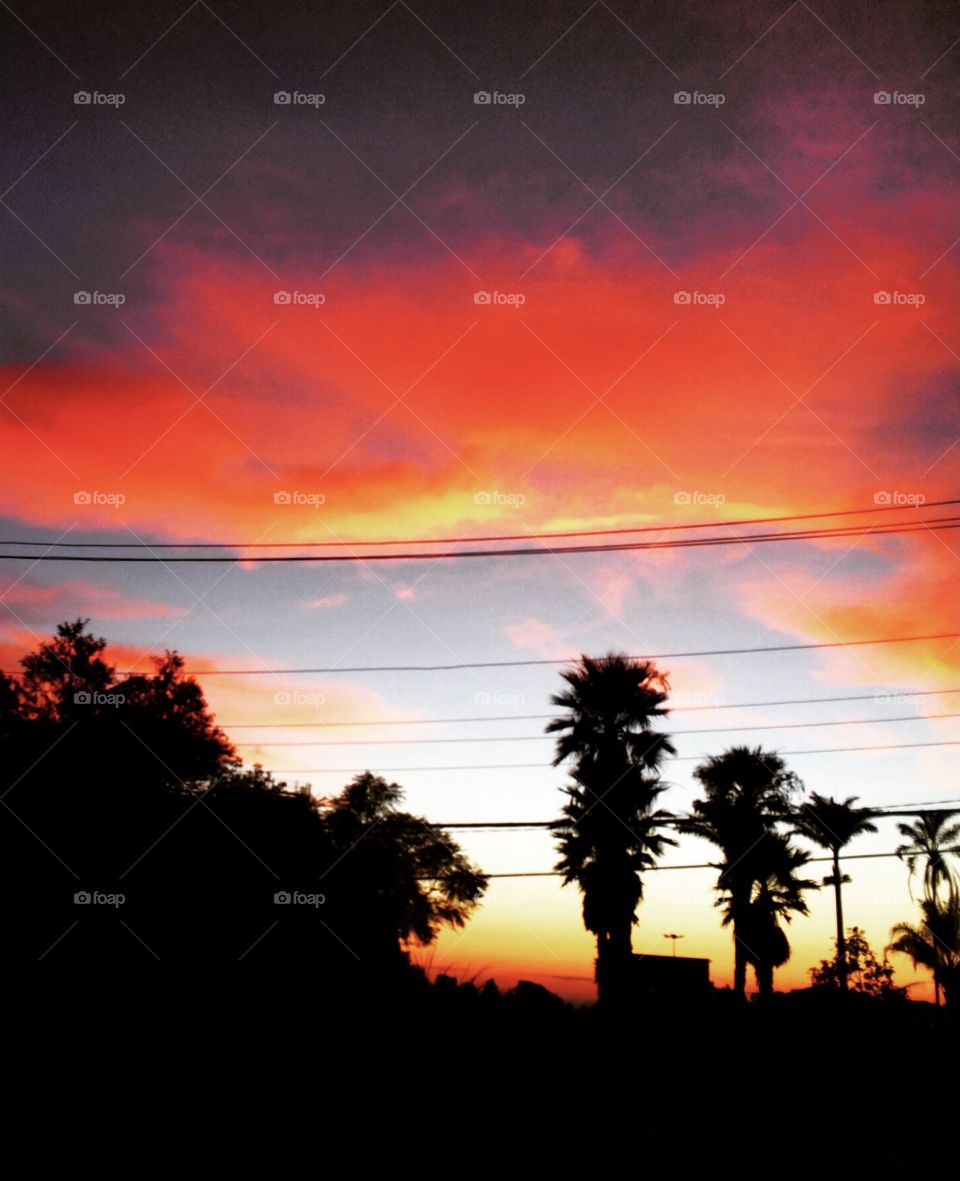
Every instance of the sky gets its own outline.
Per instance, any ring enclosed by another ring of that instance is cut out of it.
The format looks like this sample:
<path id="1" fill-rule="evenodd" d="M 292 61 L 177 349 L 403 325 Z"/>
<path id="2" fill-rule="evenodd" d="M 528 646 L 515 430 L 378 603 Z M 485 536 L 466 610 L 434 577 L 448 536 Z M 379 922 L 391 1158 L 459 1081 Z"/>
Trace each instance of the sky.
<path id="1" fill-rule="evenodd" d="M 4 5 L 6 131 L 0 214 L 0 484 L 3 539 L 233 543 L 228 565 L 0 562 L 0 666 L 9 668 L 64 618 L 87 616 L 124 668 L 175 647 L 194 669 L 250 669 L 244 676 L 201 678 L 212 708 L 245 757 L 328 796 L 362 768 L 390 768 L 412 811 L 439 822 L 552 819 L 564 780 L 542 728 L 560 665 L 378 674 L 340 671 L 358 666 L 544 660 L 615 650 L 640 655 L 869 639 L 955 631 L 958 541 L 950 531 L 713 548 L 453 561 L 375 562 L 366 541 L 686 524 L 861 509 L 868 525 L 956 495 L 956 337 L 957 13 L 939 3 L 494 4 L 233 3 L 183 0 L 136 12 L 112 3 L 65 12 L 52 2 Z M 690 807 L 697 759 L 741 740 L 784 751 L 959 740 L 960 684 L 960 644 L 949 639 L 789 653 L 667 658 L 675 742 L 665 806 Z M 417 957 L 463 976 L 534 979 L 576 1000 L 592 997 L 592 950 L 575 889 L 545 877 L 495 879 L 476 918 Z M 788 755 L 808 789 L 879 805 L 953 798 L 952 748 Z M 648 874 L 634 950 L 663 954 L 667 932 L 684 934 L 679 953 L 710 957 L 713 982 L 728 983 L 733 953 L 713 902 L 711 869 Z M 851 863 L 846 915 L 881 949 L 894 922 L 915 917 L 902 864 L 881 858 Z M 557 857 L 544 831 L 457 834 L 469 855 L 489 873 L 548 872 Z M 832 946 L 832 899 L 822 891 L 789 930 L 794 953 L 777 982 L 796 987 Z M 259 563 L 245 543 L 335 542 L 364 561 L 311 565 Z M 682 736 L 683 730 L 822 722 L 839 726 Z M 709 847 L 685 838 L 664 865 L 708 862 Z M 865 701 L 736 709 L 735 704 L 845 695 Z M 890 852 L 899 841 L 891 819 L 855 851 Z M 344 727 L 328 723 L 466 718 L 481 721 Z M 324 723 L 318 730 L 249 729 L 255 723 Z M 337 670 L 314 676 L 261 672 L 307 667 Z"/>

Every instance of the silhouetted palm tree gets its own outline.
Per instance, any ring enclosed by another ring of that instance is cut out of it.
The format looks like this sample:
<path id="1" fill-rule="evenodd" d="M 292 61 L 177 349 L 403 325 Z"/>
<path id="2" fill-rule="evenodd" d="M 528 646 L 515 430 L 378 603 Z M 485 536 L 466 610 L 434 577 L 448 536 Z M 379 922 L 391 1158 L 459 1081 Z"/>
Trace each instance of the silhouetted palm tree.
<path id="1" fill-rule="evenodd" d="M 775 826 L 789 817 L 793 800 L 803 785 L 777 754 L 759 748 L 735 747 L 697 767 L 694 774 L 705 789 L 705 798 L 695 801 L 693 814 L 684 820 L 683 830 L 702 837 L 720 849 L 724 855 L 716 888 L 720 894 L 716 904 L 724 909 L 724 924 L 733 927 L 735 950 L 734 990 L 742 999 L 745 995 L 747 965 L 751 960 L 744 932 L 748 931 L 758 940 L 757 930 L 763 927 L 751 905 L 760 884 L 767 882 L 783 859 Z M 767 923 L 766 933 L 773 944 Z"/>
<path id="2" fill-rule="evenodd" d="M 664 788 L 658 773 L 663 757 L 676 751 L 666 736 L 652 730 L 652 722 L 665 715 L 668 685 L 655 666 L 616 654 L 597 659 L 585 657 L 562 675 L 568 687 L 550 700 L 567 712 L 547 725 L 547 733 L 558 733 L 555 766 L 570 756 L 576 759 L 570 772 L 577 784 L 562 789 L 568 798 L 560 820 L 552 825 L 562 857 L 556 867 L 563 875 L 565 885 L 576 881 L 583 895 L 583 924 L 597 938 L 597 979 L 599 1000 L 608 1000 L 621 979 L 632 950 L 632 930 L 643 891 L 641 873 L 661 856 L 665 845 L 676 843 L 660 832 L 666 815 L 654 807 Z"/>
<path id="3" fill-rule="evenodd" d="M 954 889 L 943 902 L 929 897 L 921 901 L 922 920 L 919 926 L 903 923 L 897 924 L 891 931 L 892 941 L 886 950 L 908 955 L 915 967 L 922 967 L 932 971 L 938 1004 L 941 988 L 948 1006 L 960 1002 L 960 895 Z"/>
<path id="4" fill-rule="evenodd" d="M 773 993 L 773 970 L 787 962 L 791 953 L 789 942 L 780 920 L 790 923 L 794 913 L 809 914 L 803 895 L 805 890 L 818 888 L 813 880 L 797 878 L 797 872 L 810 860 L 807 853 L 791 845 L 788 838 L 776 832 L 764 841 L 767 875 L 755 883 L 752 897 L 738 938 L 743 942 L 747 960 L 753 965 L 761 998 L 767 998 Z M 732 920 L 729 914 L 724 919 L 725 924 Z"/>
<path id="5" fill-rule="evenodd" d="M 842 902 L 842 884 L 851 881 L 849 877 L 841 874 L 839 854 L 857 836 L 878 830 L 865 811 L 854 807 L 857 797 L 850 797 L 844 802 L 812 792 L 809 801 L 801 807 L 799 818 L 795 824 L 795 830 L 817 845 L 830 851 L 833 859 L 832 874 L 823 879 L 823 884 L 834 887 L 837 933 L 837 966 L 842 989 L 847 989 L 847 963 Z"/>
<path id="6" fill-rule="evenodd" d="M 912 824 L 899 823 L 898 830 L 909 842 L 898 847 L 897 854 L 908 866 L 911 883 L 919 863 L 923 862 L 923 887 L 925 900 L 938 901 L 944 889 L 948 897 L 956 891 L 957 885 L 955 874 L 949 862 L 948 854 L 956 851 L 956 846 L 960 845 L 960 822 L 948 823 L 957 813 L 950 811 L 931 811 L 922 815 Z"/>

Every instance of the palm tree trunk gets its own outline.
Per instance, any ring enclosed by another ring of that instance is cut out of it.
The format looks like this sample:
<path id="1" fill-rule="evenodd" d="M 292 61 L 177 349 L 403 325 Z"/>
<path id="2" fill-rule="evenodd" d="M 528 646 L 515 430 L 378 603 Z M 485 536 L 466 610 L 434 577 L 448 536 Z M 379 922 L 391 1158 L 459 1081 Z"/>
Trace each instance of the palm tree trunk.
<path id="1" fill-rule="evenodd" d="M 839 848 L 833 847 L 833 868 L 836 914 L 837 936 L 837 966 L 841 989 L 846 992 L 848 987 L 846 949 L 842 903 L 842 885 L 840 873 Z"/>
<path id="2" fill-rule="evenodd" d="M 734 933 L 735 947 L 735 964 L 734 987 L 735 995 L 741 999 L 745 999 L 747 964 L 745 952 L 740 942 L 736 937 L 736 933 Z"/>

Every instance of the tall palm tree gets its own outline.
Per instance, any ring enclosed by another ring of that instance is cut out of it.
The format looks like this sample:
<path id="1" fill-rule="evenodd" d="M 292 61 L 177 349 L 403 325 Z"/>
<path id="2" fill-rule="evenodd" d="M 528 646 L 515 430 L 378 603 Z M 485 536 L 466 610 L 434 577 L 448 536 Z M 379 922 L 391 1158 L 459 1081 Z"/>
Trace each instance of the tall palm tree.
<path id="1" fill-rule="evenodd" d="M 567 885 L 576 881 L 583 896 L 583 925 L 596 936 L 598 999 L 603 1003 L 615 996 L 632 950 L 632 929 L 643 893 L 641 873 L 660 858 L 666 845 L 676 843 L 661 833 L 667 815 L 655 805 L 665 788 L 659 776 L 663 757 L 676 752 L 667 736 L 652 729 L 655 722 L 666 715 L 667 679 L 653 665 L 613 653 L 598 659 L 582 656 L 576 666 L 561 674 L 568 686 L 550 700 L 566 712 L 548 724 L 546 732 L 558 734 L 554 766 L 572 757 L 570 773 L 576 784 L 562 788 L 567 798 L 560 819 L 552 824 L 561 858 L 556 867 Z"/>
<path id="2" fill-rule="evenodd" d="M 717 886 L 717 905 L 724 909 L 724 925 L 732 925 L 735 951 L 734 992 L 741 998 L 745 997 L 747 964 L 751 961 L 745 934 L 757 935 L 756 911 L 750 910 L 760 883 L 768 881 L 776 865 L 783 862 L 777 844 L 776 825 L 789 817 L 794 799 L 801 789 L 800 781 L 777 754 L 758 748 L 734 747 L 698 766 L 693 773 L 705 790 L 704 797 L 694 802 L 692 814 L 686 818 L 681 828 L 714 844 L 723 854 Z"/>
<path id="3" fill-rule="evenodd" d="M 947 1006 L 960 1003 L 960 894 L 954 889 L 943 902 L 928 897 L 921 901 L 922 922 L 918 927 L 904 922 L 897 924 L 891 932 L 892 941 L 886 950 L 908 955 L 915 967 L 927 968 L 933 975 L 938 1004 L 942 989 Z"/>
<path id="4" fill-rule="evenodd" d="M 944 893 L 948 896 L 957 889 L 957 880 L 947 854 L 956 853 L 956 846 L 960 845 L 960 822 L 949 823 L 952 817 L 958 814 L 954 811 L 928 811 L 920 816 L 914 824 L 898 824 L 898 832 L 908 840 L 896 850 L 897 854 L 907 865 L 911 882 L 920 863 L 923 863 L 923 881 L 924 899 L 937 901 Z"/>
<path id="5" fill-rule="evenodd" d="M 831 853 L 833 861 L 832 874 L 823 879 L 823 884 L 834 887 L 837 934 L 837 954 L 836 961 L 841 988 L 847 990 L 847 965 L 845 932 L 842 902 L 842 884 L 851 880 L 840 872 L 840 852 L 857 836 L 878 830 L 865 811 L 854 807 L 857 797 L 849 797 L 844 802 L 812 792 L 808 802 L 802 805 L 799 816 L 795 823 L 795 831 Z"/>
<path id="6" fill-rule="evenodd" d="M 788 961 L 791 953 L 789 942 L 779 920 L 790 923 L 795 912 L 806 916 L 809 912 L 802 892 L 819 887 L 813 880 L 797 878 L 797 873 L 809 860 L 809 854 L 791 845 L 787 836 L 775 832 L 766 843 L 767 876 L 756 882 L 745 919 L 741 923 L 741 936 L 747 961 L 754 967 L 760 997 L 765 999 L 772 995 L 774 970 Z"/>

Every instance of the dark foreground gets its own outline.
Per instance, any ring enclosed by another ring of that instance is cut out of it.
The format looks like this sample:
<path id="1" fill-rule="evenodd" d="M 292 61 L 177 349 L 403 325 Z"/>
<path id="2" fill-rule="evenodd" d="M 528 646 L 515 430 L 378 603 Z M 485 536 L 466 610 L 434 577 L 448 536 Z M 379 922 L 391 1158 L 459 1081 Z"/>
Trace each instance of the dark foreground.
<path id="1" fill-rule="evenodd" d="M 241 982 L 208 976 L 190 980 L 84 979 L 9 1016 L 20 1055 L 7 1105 L 8 1138 L 40 1125 L 47 1133 L 32 1140 L 30 1176 L 151 1175 L 157 1170 L 221 1175 L 368 1174 L 372 1169 L 449 1175 L 557 1170 L 628 1173 L 725 1169 L 742 1176 L 859 1175 L 873 1167 L 929 1175 L 957 1165 L 957 1024 L 930 1006 L 805 993 L 779 996 L 768 1006 L 739 1006 L 724 992 L 696 1006 L 638 1005 L 635 1012 L 606 1018 L 595 1009 L 574 1009 L 534 986 L 498 997 L 449 984 L 391 990 L 361 988 L 331 996 L 307 977 Z"/>

